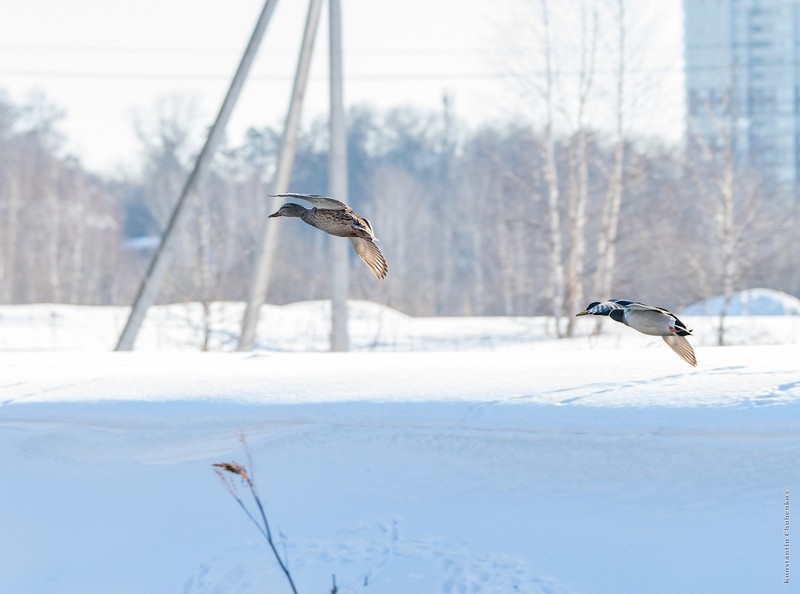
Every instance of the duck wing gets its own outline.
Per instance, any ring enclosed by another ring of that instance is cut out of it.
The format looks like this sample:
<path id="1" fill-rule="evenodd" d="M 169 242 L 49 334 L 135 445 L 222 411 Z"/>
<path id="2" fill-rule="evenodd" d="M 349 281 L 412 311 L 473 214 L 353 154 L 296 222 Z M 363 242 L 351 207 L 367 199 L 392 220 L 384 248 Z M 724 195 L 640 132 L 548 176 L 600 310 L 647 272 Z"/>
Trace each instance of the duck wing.
<path id="1" fill-rule="evenodd" d="M 643 311 L 652 311 L 672 316 L 672 314 L 667 310 L 661 307 L 651 306 L 640 302 L 618 299 L 613 299 L 609 302 L 616 304 L 618 308 L 622 308 L 630 310 Z"/>
<path id="2" fill-rule="evenodd" d="M 695 367 L 697 366 L 697 362 L 694 350 L 688 340 L 683 336 L 673 334 L 668 336 L 662 336 L 663 340 L 682 358 L 691 365 Z"/>
<path id="3" fill-rule="evenodd" d="M 384 257 L 379 248 L 375 245 L 371 239 L 356 237 L 351 237 L 351 241 L 356 252 L 364 263 L 366 264 L 377 278 L 381 280 L 385 278 L 388 272 L 388 266 Z"/>
<path id="4" fill-rule="evenodd" d="M 631 311 L 649 311 L 657 313 L 672 319 L 674 326 L 679 332 L 680 336 L 691 335 L 692 331 L 688 329 L 684 323 L 674 314 L 665 308 L 647 305 L 637 302 L 627 302 L 627 309 Z"/>
<path id="5" fill-rule="evenodd" d="M 320 209 L 341 210 L 351 210 L 347 204 L 331 197 L 312 194 L 306 194 L 290 192 L 270 195 L 274 197 L 284 197 L 300 199 L 310 203 L 315 207 Z"/>

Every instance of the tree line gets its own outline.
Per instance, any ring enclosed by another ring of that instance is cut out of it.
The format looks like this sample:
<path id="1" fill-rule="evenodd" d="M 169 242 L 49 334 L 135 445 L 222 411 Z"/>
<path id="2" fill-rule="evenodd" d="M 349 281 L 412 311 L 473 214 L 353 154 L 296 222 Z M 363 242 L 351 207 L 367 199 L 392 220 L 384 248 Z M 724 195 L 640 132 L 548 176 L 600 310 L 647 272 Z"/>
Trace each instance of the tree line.
<path id="1" fill-rule="evenodd" d="M 542 124 L 517 120 L 470 128 L 445 106 L 431 113 L 402 107 L 381 112 L 366 106 L 352 107 L 348 114 L 348 203 L 371 220 L 390 268 L 388 280 L 378 283 L 358 261 L 351 261 L 351 297 L 382 303 L 413 315 L 551 315 L 561 320 L 556 332 L 569 335 L 572 316 L 589 301 L 621 296 L 678 309 L 696 299 L 761 285 L 800 295 L 798 205 L 794 192 L 732 162 L 724 146 L 678 147 L 581 125 L 566 132 Z M 179 108 L 159 108 L 139 132 L 143 155 L 135 173 L 107 177 L 90 171 L 67 152 L 57 126 L 61 113 L 44 98 L 19 106 L 0 93 L 0 303 L 42 302 L 129 305 L 199 148 L 195 130 Z M 180 231 L 179 249 L 159 298 L 163 302 L 245 300 L 255 261 L 254 249 L 267 221 L 269 191 L 281 137 L 278 127 L 252 128 L 239 143 L 228 140 L 193 196 L 190 223 Z M 272 220 L 284 225 L 267 301 L 275 304 L 328 297 L 326 237 L 307 226 Z M 302 129 L 290 187 L 293 191 L 327 194 L 327 125 L 315 120 Z"/>

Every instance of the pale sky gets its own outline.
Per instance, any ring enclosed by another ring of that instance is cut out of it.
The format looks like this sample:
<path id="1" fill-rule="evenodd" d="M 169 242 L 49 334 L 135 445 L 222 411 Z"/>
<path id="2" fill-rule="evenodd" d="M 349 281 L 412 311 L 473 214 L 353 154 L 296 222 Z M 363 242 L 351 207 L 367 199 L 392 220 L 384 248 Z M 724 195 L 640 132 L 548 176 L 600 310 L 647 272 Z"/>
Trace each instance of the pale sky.
<path id="1" fill-rule="evenodd" d="M 18 103 L 38 89 L 67 113 L 62 126 L 70 149 L 90 168 L 109 172 L 135 162 L 138 146 L 134 131 L 134 113 L 146 119 L 159 98 L 178 94 L 196 97 L 198 128 L 203 131 L 214 119 L 263 4 L 262 0 L 69 0 L 0 0 L 0 86 Z M 522 96 L 519 74 L 536 61 L 525 55 L 536 26 L 526 26 L 531 0 L 499 0 L 491 3 L 477 0 L 342 0 L 344 28 L 345 105 L 369 103 L 381 109 L 403 104 L 428 109 L 440 109 L 445 92 L 453 98 L 456 116 L 472 123 L 512 119 L 522 109 L 535 114 L 536 106 Z M 630 34 L 638 58 L 630 67 L 636 77 L 638 120 L 632 126 L 676 140 L 683 129 L 681 32 L 682 14 L 680 1 L 629 0 L 627 5 L 637 24 Z M 249 126 L 283 125 L 308 3 L 300 0 L 279 0 L 258 55 L 227 132 L 234 144 Z M 304 120 L 327 113 L 327 6 L 325 2 L 304 109 Z M 601 76 L 611 67 L 598 65 Z"/>

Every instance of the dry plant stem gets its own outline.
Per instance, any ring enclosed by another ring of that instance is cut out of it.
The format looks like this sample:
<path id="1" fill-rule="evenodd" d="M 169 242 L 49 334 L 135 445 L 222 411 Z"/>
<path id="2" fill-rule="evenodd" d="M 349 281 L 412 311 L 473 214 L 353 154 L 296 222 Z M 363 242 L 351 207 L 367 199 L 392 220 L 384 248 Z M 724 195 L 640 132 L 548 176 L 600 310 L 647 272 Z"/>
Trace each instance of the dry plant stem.
<path id="1" fill-rule="evenodd" d="M 264 531 L 262 530 L 266 537 L 270 547 L 279 565 L 286 577 L 294 594 L 298 594 L 290 573 L 279 553 L 274 543 L 265 511 L 261 501 L 257 493 L 255 486 L 250 478 L 247 476 L 246 481 L 250 489 L 257 506 L 263 522 Z"/>
<path id="2" fill-rule="evenodd" d="M 279 566 L 285 575 L 293 593 L 297 594 L 297 590 L 289 570 L 283 559 L 276 548 L 265 510 L 254 483 L 244 468 L 236 462 L 229 463 L 215 464 L 215 470 L 220 478 L 225 484 L 229 492 L 247 516 L 267 541 Z M 238 494 L 234 481 L 222 473 L 224 471 L 238 475 L 247 485 L 258 509 L 261 521 L 261 524 L 253 514 Z"/>

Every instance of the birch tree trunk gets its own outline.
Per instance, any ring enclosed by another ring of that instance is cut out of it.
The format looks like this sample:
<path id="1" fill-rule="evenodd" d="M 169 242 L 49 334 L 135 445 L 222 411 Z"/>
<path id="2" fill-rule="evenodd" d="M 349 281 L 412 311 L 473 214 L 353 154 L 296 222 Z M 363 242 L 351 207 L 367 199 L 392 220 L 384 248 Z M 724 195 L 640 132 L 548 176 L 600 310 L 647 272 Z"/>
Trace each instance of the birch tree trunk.
<path id="1" fill-rule="evenodd" d="M 734 161 L 735 157 L 733 149 L 734 140 L 733 135 L 733 123 L 731 123 L 730 136 L 725 144 L 723 154 L 723 172 L 719 180 L 719 205 L 716 217 L 718 224 L 718 234 L 720 243 L 721 265 L 721 280 L 723 300 L 717 331 L 717 342 L 720 347 L 725 345 L 725 320 L 732 298 L 735 287 L 737 271 L 736 252 L 736 242 L 734 226 L 734 207 L 737 178 Z"/>
<path id="2" fill-rule="evenodd" d="M 738 282 L 740 257 L 737 253 L 737 233 L 735 217 L 735 207 L 738 193 L 737 186 L 747 184 L 747 178 L 741 174 L 735 150 L 736 138 L 736 123 L 738 119 L 738 107 L 736 95 L 736 63 L 731 63 L 731 87 L 721 112 L 717 110 L 717 106 L 709 106 L 709 115 L 718 126 L 713 138 L 708 138 L 699 133 L 692 138 L 694 147 L 699 151 L 702 163 L 711 170 L 696 172 L 690 162 L 690 169 L 709 198 L 709 203 L 711 208 L 710 217 L 714 225 L 719 257 L 719 281 L 723 300 L 717 327 L 717 343 L 720 347 L 725 344 L 725 321 L 735 288 Z"/>
<path id="3" fill-rule="evenodd" d="M 625 21 L 625 0 L 616 0 L 618 29 L 616 75 L 615 128 L 615 140 L 612 164 L 602 212 L 600 231 L 597 244 L 598 257 L 595 278 L 593 300 L 604 300 L 612 297 L 611 293 L 614 282 L 614 272 L 616 261 L 616 247 L 620 214 L 624 189 L 625 133 L 625 125 L 626 39 L 627 33 Z M 602 320 L 597 318 L 594 333 L 599 335 Z"/>
<path id="4" fill-rule="evenodd" d="M 8 183 L 6 229 L 4 234 L 5 244 L 4 248 L 5 266 L 5 274 L 2 286 L 2 297 L 3 303 L 13 303 L 18 297 L 18 253 L 20 228 L 22 224 L 21 215 L 21 187 L 19 176 L 14 174 L 10 166 L 7 175 Z M 12 162 L 20 170 L 20 155 L 15 154 Z"/>
<path id="5" fill-rule="evenodd" d="M 593 83 L 596 53 L 598 19 L 596 3 L 592 2 L 591 16 L 586 15 L 585 5 L 581 4 L 581 49 L 577 111 L 576 116 L 576 146 L 571 152 L 568 210 L 570 237 L 570 243 L 567 262 L 567 312 L 577 312 L 584 299 L 583 285 L 586 251 L 586 212 L 588 197 L 588 179 L 589 175 L 588 160 L 589 133 L 585 127 L 585 114 Z M 572 315 L 567 315 L 566 336 L 573 336 L 576 318 Z"/>
<path id="6" fill-rule="evenodd" d="M 211 331 L 211 304 L 214 299 L 212 281 L 212 247 L 210 213 L 209 205 L 203 197 L 195 193 L 194 202 L 197 220 L 197 260 L 195 269 L 197 276 L 196 281 L 200 287 L 199 298 L 203 311 L 202 322 L 202 337 L 201 350 L 205 352 L 209 350 Z"/>
<path id="7" fill-rule="evenodd" d="M 564 268 L 562 260 L 563 252 L 560 207 L 560 196 L 554 132 L 554 80 L 549 8 L 547 0 L 541 0 L 544 37 L 545 71 L 545 88 L 544 93 L 546 118 L 544 133 L 544 151 L 545 155 L 544 176 L 547 192 L 548 245 L 550 270 L 549 296 L 550 312 L 554 319 L 556 335 L 562 337 L 561 320 L 564 313 Z"/>
<path id="8" fill-rule="evenodd" d="M 72 244 L 71 265 L 71 272 L 69 282 L 69 303 L 80 303 L 82 294 L 84 294 L 86 279 L 85 249 L 87 229 L 87 208 L 90 198 L 87 194 L 86 186 L 82 172 L 77 169 L 72 175 L 73 182 L 70 186 L 75 211 L 68 213 L 70 220 L 75 222 L 71 227 Z"/>
<path id="9" fill-rule="evenodd" d="M 47 272 L 50 294 L 49 298 L 55 303 L 62 303 L 62 298 L 61 292 L 60 255 L 63 248 L 61 229 L 61 213 L 58 184 L 58 174 L 52 157 L 48 154 L 44 154 L 42 150 L 37 150 L 37 157 L 44 173 L 43 178 L 44 187 L 42 188 L 46 195 L 48 236 L 46 240 Z"/>

